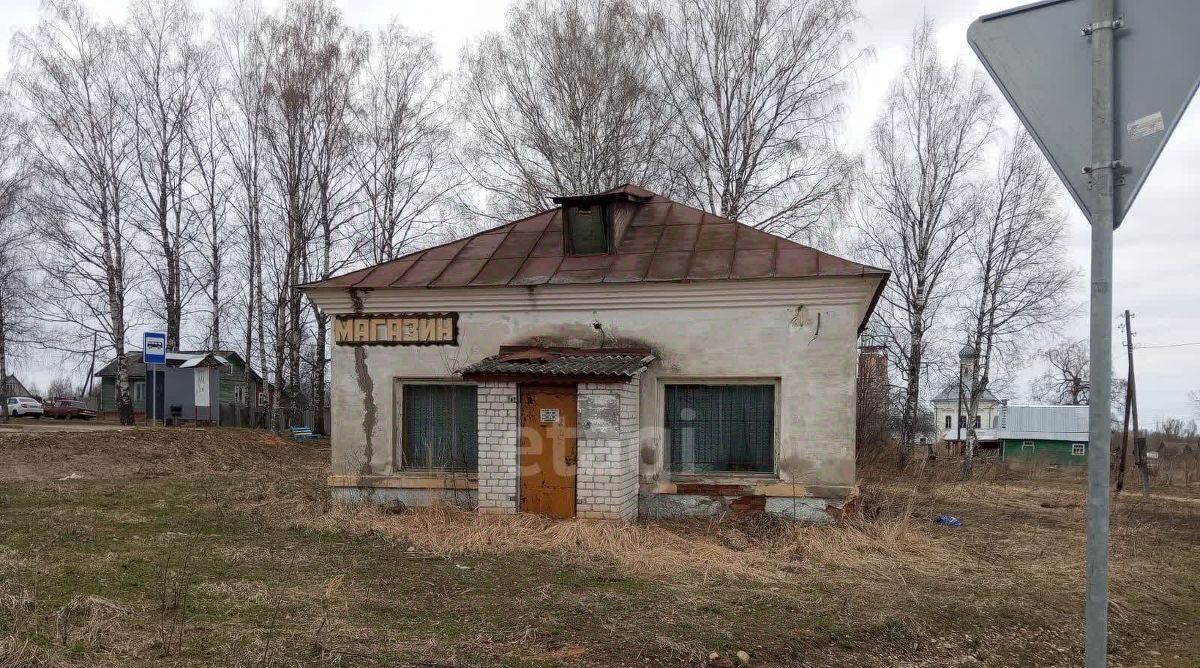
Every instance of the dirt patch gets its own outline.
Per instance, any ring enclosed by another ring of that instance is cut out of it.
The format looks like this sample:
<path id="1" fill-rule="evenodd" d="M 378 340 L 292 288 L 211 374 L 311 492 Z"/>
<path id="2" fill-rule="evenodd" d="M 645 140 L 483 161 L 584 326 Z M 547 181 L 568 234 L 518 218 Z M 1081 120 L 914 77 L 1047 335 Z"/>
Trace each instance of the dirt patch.
<path id="1" fill-rule="evenodd" d="M 121 480 L 172 477 L 195 478 L 215 475 L 252 473 L 281 477 L 319 477 L 327 465 L 329 456 L 328 443 L 298 443 L 261 430 L 229 428 L 135 428 L 124 430 L 43 433 L 25 432 L 0 434 L 0 482 L 67 480 Z"/>

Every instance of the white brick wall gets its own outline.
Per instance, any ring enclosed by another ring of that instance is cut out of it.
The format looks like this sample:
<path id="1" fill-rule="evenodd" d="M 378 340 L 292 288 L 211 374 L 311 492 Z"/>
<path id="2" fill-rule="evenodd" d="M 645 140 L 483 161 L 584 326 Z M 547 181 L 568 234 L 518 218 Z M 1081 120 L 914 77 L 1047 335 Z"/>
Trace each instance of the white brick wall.
<path id="1" fill-rule="evenodd" d="M 578 386 L 576 497 L 576 515 L 582 518 L 634 519 L 637 515 L 639 422 L 638 380 L 621 384 L 585 383 Z M 478 477 L 478 505 L 480 512 L 505 514 L 514 513 L 519 509 L 519 408 L 516 383 L 485 382 L 478 385 L 478 442 L 479 454 Z M 610 416 L 589 415 L 589 398 L 604 395 L 615 398 L 617 423 L 608 424 Z M 599 423 L 605 421 L 603 434 L 589 434 L 589 421 Z"/>
<path id="2" fill-rule="evenodd" d="M 577 516 L 582 518 L 635 519 L 637 512 L 638 485 L 639 405 L 639 384 L 636 378 L 624 384 L 598 383 L 585 383 L 578 386 L 578 413 Z M 618 410 L 618 423 L 609 425 L 610 416 L 589 413 L 589 405 L 605 405 L 605 400 L 589 401 L 589 395 L 607 395 L 616 397 Z M 605 429 L 590 428 L 589 423 L 595 420 L 605 422 Z"/>
<path id="3" fill-rule="evenodd" d="M 518 453 L 519 435 L 517 387 L 514 382 L 483 382 L 478 385 L 477 396 L 478 424 L 478 511 L 486 513 L 511 514 L 517 511 L 519 502 Z"/>

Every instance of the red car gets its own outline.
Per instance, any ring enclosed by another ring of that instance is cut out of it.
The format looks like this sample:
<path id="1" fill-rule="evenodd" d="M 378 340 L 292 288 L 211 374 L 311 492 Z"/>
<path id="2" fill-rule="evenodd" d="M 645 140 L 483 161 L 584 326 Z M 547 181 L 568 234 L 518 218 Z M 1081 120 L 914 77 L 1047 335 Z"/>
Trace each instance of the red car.
<path id="1" fill-rule="evenodd" d="M 71 400 L 58 399 L 46 403 L 44 406 L 44 416 L 59 419 L 81 419 L 86 420 L 96 418 L 96 411 L 89 408 L 83 402 Z"/>

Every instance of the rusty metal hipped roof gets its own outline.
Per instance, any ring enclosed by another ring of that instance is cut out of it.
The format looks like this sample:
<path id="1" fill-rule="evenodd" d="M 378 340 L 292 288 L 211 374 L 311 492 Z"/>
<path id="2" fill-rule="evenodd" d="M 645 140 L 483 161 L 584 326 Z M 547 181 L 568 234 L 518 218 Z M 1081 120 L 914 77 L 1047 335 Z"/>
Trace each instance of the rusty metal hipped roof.
<path id="1" fill-rule="evenodd" d="M 556 377 L 577 379 L 599 379 L 622 380 L 634 378 L 655 359 L 648 351 L 589 349 L 566 349 L 527 348 L 513 351 L 502 350 L 500 354 L 485 358 L 460 370 L 464 378 L 524 376 L 535 377 Z"/>
<path id="2" fill-rule="evenodd" d="M 641 188 L 629 185 L 592 195 L 574 195 L 554 198 L 565 206 L 586 202 L 621 201 L 633 203 L 637 210 L 614 243 L 615 249 L 608 254 L 570 255 L 565 252 L 562 206 L 461 239 L 404 256 L 395 260 L 302 286 L 306 288 L 442 288 L 650 282 L 672 282 L 830 276 L 888 276 L 886 270 L 859 264 L 668 199 Z"/>

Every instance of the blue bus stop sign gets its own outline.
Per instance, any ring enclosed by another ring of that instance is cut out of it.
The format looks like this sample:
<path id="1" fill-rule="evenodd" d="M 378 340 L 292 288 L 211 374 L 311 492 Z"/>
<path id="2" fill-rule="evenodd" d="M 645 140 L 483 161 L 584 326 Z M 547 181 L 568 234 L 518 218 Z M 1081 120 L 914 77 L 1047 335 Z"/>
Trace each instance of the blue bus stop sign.
<path id="1" fill-rule="evenodd" d="M 165 333 L 159 332 L 144 332 L 143 337 L 143 363 L 149 364 L 166 365 L 166 337 Z"/>

